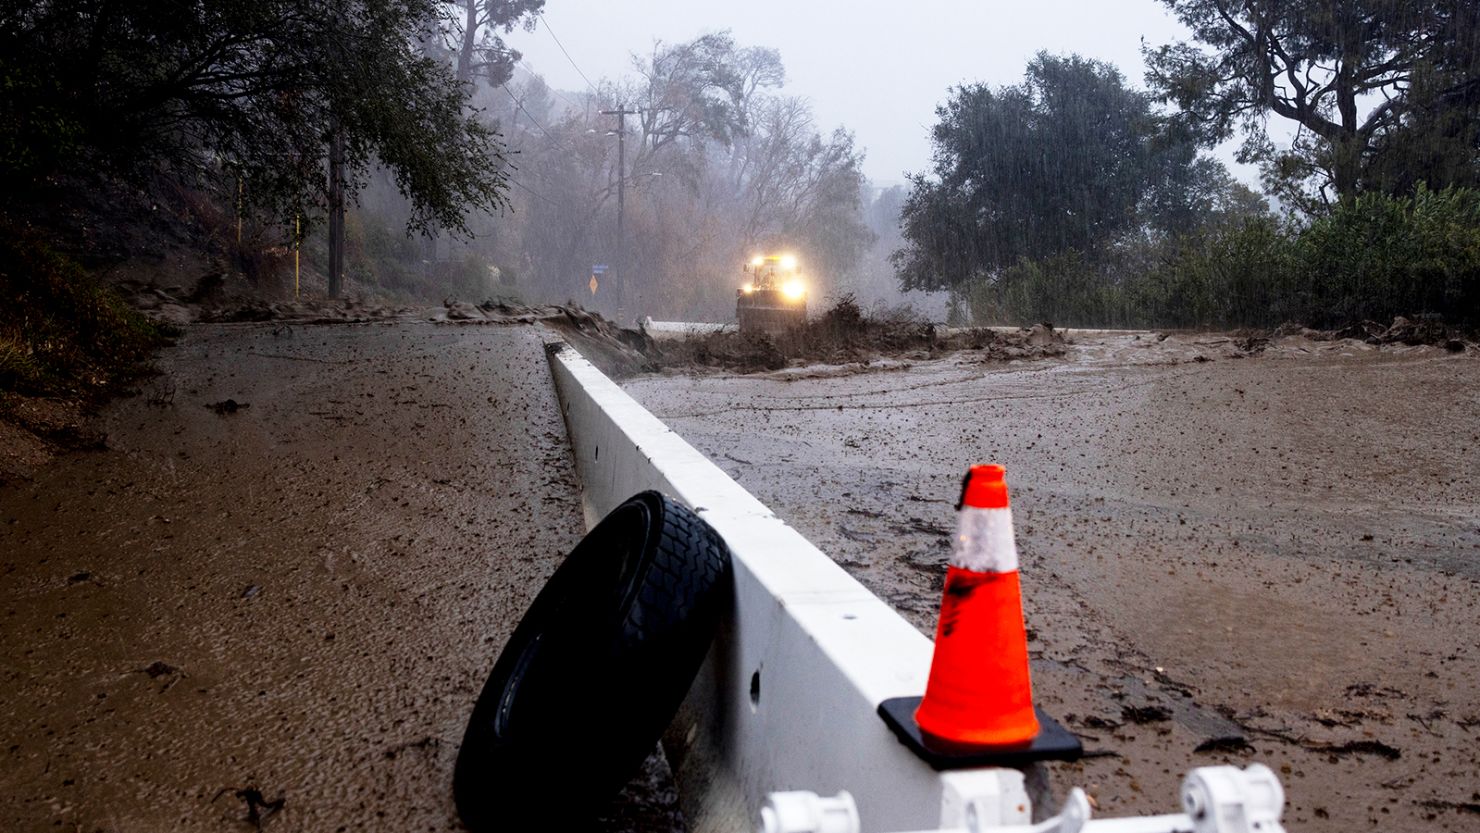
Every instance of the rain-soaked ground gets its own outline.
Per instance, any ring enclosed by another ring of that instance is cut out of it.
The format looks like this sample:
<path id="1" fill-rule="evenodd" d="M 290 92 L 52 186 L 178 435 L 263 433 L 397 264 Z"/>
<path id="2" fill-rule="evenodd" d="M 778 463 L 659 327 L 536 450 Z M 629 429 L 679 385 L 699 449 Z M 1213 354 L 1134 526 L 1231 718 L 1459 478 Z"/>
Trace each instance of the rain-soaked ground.
<path id="1" fill-rule="evenodd" d="M 1257 356 L 1242 358 L 1228 338 L 1099 334 L 1077 339 L 1064 360 L 983 364 L 969 354 L 886 369 L 806 368 L 759 375 L 669 375 L 628 380 L 628 391 L 928 634 L 932 632 L 961 473 L 970 462 L 1003 462 L 1012 488 L 1038 700 L 1083 737 L 1091 758 L 1055 769 L 1058 788 L 1084 785 L 1104 815 L 1175 811 L 1181 773 L 1196 765 L 1263 761 L 1278 771 L 1287 791 L 1286 823 L 1293 831 L 1480 830 L 1480 365 L 1477 354 L 1285 338 Z"/>
<path id="2" fill-rule="evenodd" d="M 109 450 L 62 457 L 26 483 L 0 488 L 0 823 L 2 831 L 458 830 L 450 792 L 452 766 L 466 719 L 494 657 L 528 603 L 583 530 L 578 490 L 537 327 L 403 324 L 194 326 L 161 360 L 164 375 L 104 413 Z M 605 829 L 664 830 L 673 796 L 661 794 L 626 804 Z"/>

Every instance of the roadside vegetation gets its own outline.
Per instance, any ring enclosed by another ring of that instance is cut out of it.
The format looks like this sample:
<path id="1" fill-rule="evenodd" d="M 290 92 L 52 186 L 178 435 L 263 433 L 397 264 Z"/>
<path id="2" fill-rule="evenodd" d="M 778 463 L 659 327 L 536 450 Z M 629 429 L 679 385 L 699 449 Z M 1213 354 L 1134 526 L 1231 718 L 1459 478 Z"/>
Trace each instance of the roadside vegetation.
<path id="1" fill-rule="evenodd" d="M 1269 327 L 1288 322 L 1328 328 L 1405 316 L 1480 327 L 1480 39 L 1480 8 L 1437 0 L 1327 4 L 1250 2 L 1230 11 L 1217 0 L 1163 0 L 1193 34 L 1189 42 L 1145 47 L 1148 90 L 1132 89 L 1114 66 L 1074 56 L 1038 55 L 1020 84 L 996 89 L 978 83 L 954 89 L 934 129 L 935 161 L 931 171 L 915 175 L 900 218 L 905 243 L 893 255 L 903 287 L 949 292 L 956 322 L 1017 324 L 1039 320 L 1077 326 Z M 1206 149 L 1241 136 L 1240 161 L 1259 165 L 1263 196 L 1233 181 Z M 1274 142 L 1270 126 L 1296 126 L 1293 142 Z"/>
<path id="2" fill-rule="evenodd" d="M 1049 321 L 1075 326 L 1213 328 L 1273 327 L 1292 322 L 1319 329 L 1337 328 L 1369 320 L 1386 324 L 1401 316 L 1428 316 L 1462 328 L 1480 328 L 1480 190 L 1452 187 L 1436 193 L 1420 185 L 1411 196 L 1365 193 L 1313 219 L 1256 216 L 1204 227 L 1173 239 L 1131 246 L 1092 257 L 1076 250 L 1041 259 L 1023 258 L 991 278 L 970 285 L 966 298 L 975 320 L 989 322 Z"/>
<path id="3" fill-rule="evenodd" d="M 0 484 L 26 475 L 57 449 L 97 447 L 105 442 L 104 436 L 86 427 L 86 413 L 93 407 L 150 372 L 151 355 L 173 334 L 125 303 L 118 293 L 55 249 L 43 236 L 0 222 L 0 311 Z"/>
<path id="4" fill-rule="evenodd" d="M 171 333 L 124 303 L 117 293 L 101 284 L 70 259 L 56 252 L 40 235 L 7 228 L 0 235 L 0 295 L 8 299 L 9 311 L 0 320 L 0 390 L 35 396 L 50 396 L 91 401 L 112 392 L 138 375 L 155 348 L 161 345 Z"/>

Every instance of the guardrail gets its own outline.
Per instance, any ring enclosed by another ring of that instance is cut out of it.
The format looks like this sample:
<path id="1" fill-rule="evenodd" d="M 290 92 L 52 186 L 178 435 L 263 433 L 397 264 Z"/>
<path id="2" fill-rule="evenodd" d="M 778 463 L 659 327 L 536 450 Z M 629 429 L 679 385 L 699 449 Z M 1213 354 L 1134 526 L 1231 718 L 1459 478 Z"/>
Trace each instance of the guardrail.
<path id="1" fill-rule="evenodd" d="M 875 712 L 884 699 L 923 693 L 931 659 L 930 641 L 572 349 L 559 342 L 550 348 L 550 365 L 576 459 L 588 527 L 625 499 L 644 489 L 659 489 L 692 507 L 726 539 L 735 561 L 735 606 L 664 745 L 677 778 L 686 815 L 694 833 L 753 830 L 755 814 L 772 790 L 851 791 L 869 830 L 923 829 L 938 824 L 947 781 L 970 773 L 938 773 L 905 749 Z M 1020 772 L 1010 772 L 1008 790 L 1027 799 Z"/>

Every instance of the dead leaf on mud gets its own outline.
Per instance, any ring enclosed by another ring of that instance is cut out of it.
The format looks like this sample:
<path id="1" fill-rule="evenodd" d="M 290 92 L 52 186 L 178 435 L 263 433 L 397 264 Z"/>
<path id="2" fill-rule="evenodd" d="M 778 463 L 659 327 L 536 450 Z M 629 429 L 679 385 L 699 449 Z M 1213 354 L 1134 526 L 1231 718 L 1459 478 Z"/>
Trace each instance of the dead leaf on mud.
<path id="1" fill-rule="evenodd" d="M 1348 755 L 1370 755 L 1392 761 L 1402 757 L 1401 750 L 1383 742 L 1371 739 L 1341 742 L 1319 741 L 1281 731 L 1251 727 L 1245 727 L 1248 731 L 1267 737 L 1285 742 L 1313 752 L 1326 753 L 1332 762 Z"/>
<path id="2" fill-rule="evenodd" d="M 1082 718 L 1082 725 L 1088 728 L 1112 731 L 1120 728 L 1123 724 L 1117 721 L 1092 715 Z"/>
<path id="3" fill-rule="evenodd" d="M 1347 686 L 1344 693 L 1348 697 L 1404 697 L 1408 696 L 1402 691 L 1392 687 L 1363 682 Z"/>
<path id="4" fill-rule="evenodd" d="M 1150 705 L 1141 707 L 1127 706 L 1122 709 L 1122 715 L 1127 721 L 1138 724 L 1144 724 L 1156 722 L 1163 722 L 1171 719 L 1172 713 L 1170 709 L 1163 706 Z"/>
<path id="5" fill-rule="evenodd" d="M 1401 750 L 1377 740 L 1363 740 L 1325 746 L 1308 745 L 1307 748 L 1319 751 L 1327 751 L 1335 755 L 1358 754 L 1363 754 L 1381 757 L 1387 760 L 1398 760 L 1401 756 Z"/>
<path id="6" fill-rule="evenodd" d="M 229 398 L 222 401 L 206 405 L 207 408 L 222 416 L 235 413 L 242 409 L 250 407 L 250 403 L 239 403 L 233 399 Z"/>
<path id="7" fill-rule="evenodd" d="M 924 520 L 920 518 L 910 517 L 907 523 L 894 525 L 895 531 L 901 534 L 923 534 L 949 538 L 954 534 L 951 530 L 942 525 Z"/>
<path id="8" fill-rule="evenodd" d="M 136 669 L 136 673 L 145 673 L 152 679 L 156 679 L 162 676 L 175 674 L 179 672 L 179 669 L 162 661 L 155 661 L 145 667 L 140 669 Z"/>
<path id="9" fill-rule="evenodd" d="M 872 543 L 878 540 L 877 536 L 872 534 L 855 530 L 845 524 L 839 523 L 837 526 L 837 532 L 843 537 L 854 542 Z"/>
<path id="10" fill-rule="evenodd" d="M 415 750 L 420 751 L 426 751 L 440 748 L 441 740 L 435 737 L 428 736 L 416 741 L 404 743 L 385 750 L 384 755 L 386 759 L 393 760 L 402 752 Z"/>
<path id="11" fill-rule="evenodd" d="M 922 550 L 913 550 L 898 557 L 897 561 L 903 566 L 932 577 L 944 574 L 946 564 L 945 560 L 938 551 Z"/>
<path id="12" fill-rule="evenodd" d="M 1480 815 L 1480 791 L 1472 794 L 1470 801 L 1427 800 L 1414 802 L 1419 806 L 1435 810 L 1453 810 L 1460 813 Z"/>
<path id="13" fill-rule="evenodd" d="M 132 673 L 141 673 L 146 675 L 152 680 L 158 680 L 162 678 L 168 678 L 164 685 L 158 690 L 162 693 L 168 690 L 181 680 L 189 676 L 181 669 L 162 661 L 157 660 L 142 668 L 134 669 Z"/>
<path id="14" fill-rule="evenodd" d="M 285 795 L 281 794 L 274 800 L 268 801 L 258 787 L 252 786 L 234 790 L 229 787 L 222 788 L 211 801 L 213 802 L 229 791 L 246 804 L 247 814 L 243 820 L 258 830 L 262 830 L 267 820 L 285 807 Z"/>
<path id="15" fill-rule="evenodd" d="M 1245 753 L 1250 753 L 1255 751 L 1251 744 L 1242 736 L 1224 736 L 1209 739 L 1197 745 L 1194 749 L 1194 753 L 1232 752 Z"/>

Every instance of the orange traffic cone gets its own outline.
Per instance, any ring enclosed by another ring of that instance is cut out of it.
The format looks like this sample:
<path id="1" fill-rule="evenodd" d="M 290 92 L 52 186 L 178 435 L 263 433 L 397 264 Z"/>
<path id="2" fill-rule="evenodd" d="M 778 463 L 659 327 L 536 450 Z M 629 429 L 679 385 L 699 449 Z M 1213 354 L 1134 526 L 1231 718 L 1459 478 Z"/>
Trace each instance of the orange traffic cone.
<path id="1" fill-rule="evenodd" d="M 923 733 L 958 745 L 1013 746 L 1030 743 L 1040 731 L 1032 701 L 1025 627 L 1023 622 L 1016 547 L 1003 467 L 999 465 L 972 466 L 963 485 L 957 533 L 948 570 L 927 691 L 914 717 Z"/>

